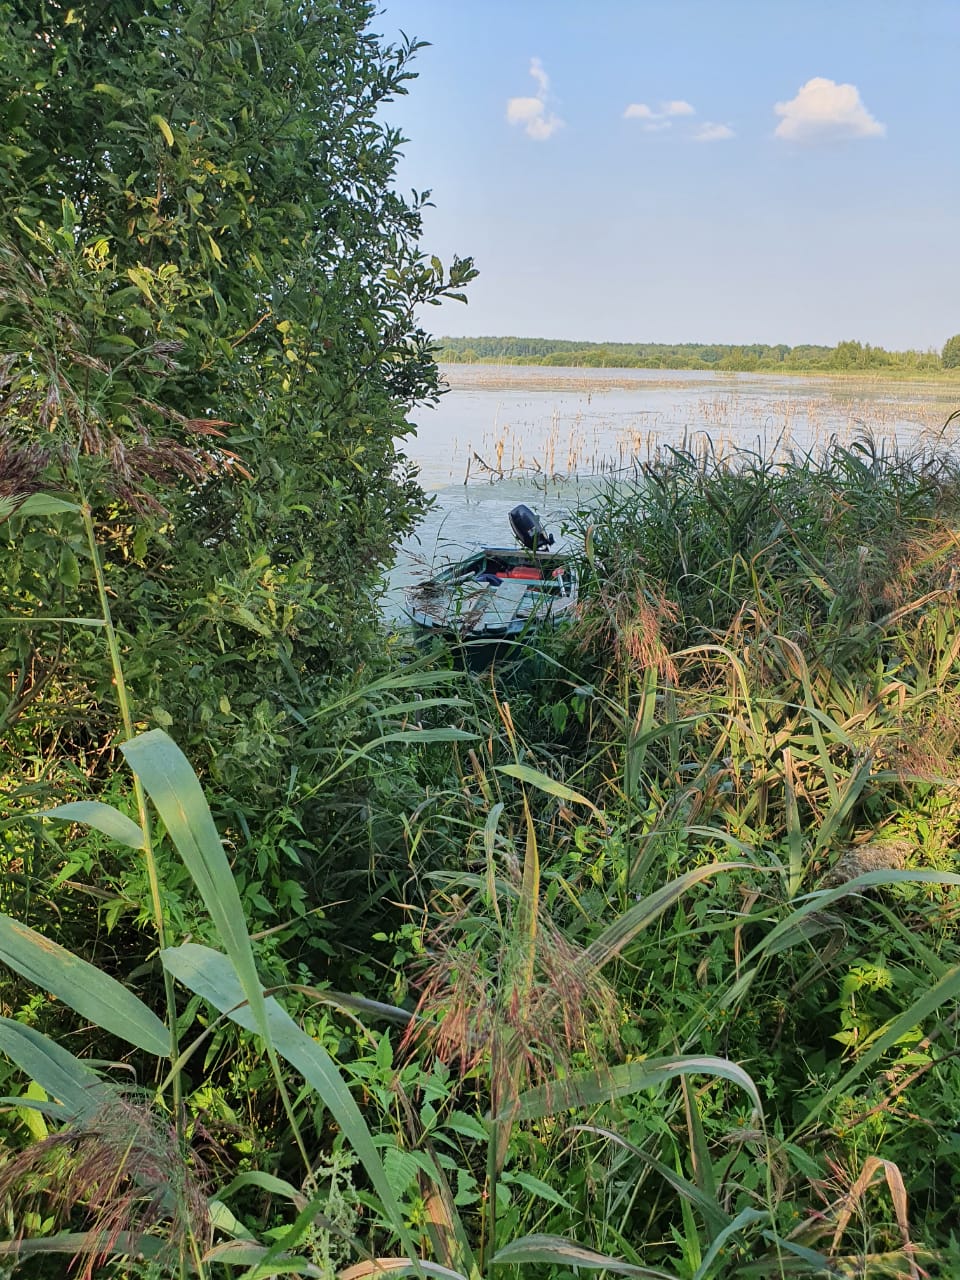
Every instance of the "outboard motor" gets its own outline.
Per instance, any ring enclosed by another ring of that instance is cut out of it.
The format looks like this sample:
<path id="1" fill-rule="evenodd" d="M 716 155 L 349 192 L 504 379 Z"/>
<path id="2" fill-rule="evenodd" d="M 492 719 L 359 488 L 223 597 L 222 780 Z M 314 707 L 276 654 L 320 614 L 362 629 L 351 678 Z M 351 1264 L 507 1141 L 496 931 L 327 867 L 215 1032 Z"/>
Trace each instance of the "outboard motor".
<path id="1" fill-rule="evenodd" d="M 516 538 L 529 550 L 535 552 L 543 551 L 554 544 L 554 535 L 548 535 L 543 528 L 540 518 L 527 505 L 521 504 L 510 511 L 509 520 Z"/>

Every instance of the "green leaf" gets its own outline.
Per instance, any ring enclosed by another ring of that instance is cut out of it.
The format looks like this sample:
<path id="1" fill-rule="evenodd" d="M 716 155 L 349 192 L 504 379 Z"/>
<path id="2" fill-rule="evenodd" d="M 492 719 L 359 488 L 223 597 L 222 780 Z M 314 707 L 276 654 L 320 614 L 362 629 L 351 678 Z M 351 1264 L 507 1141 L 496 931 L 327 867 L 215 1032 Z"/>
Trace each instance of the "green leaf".
<path id="1" fill-rule="evenodd" d="M 815 912 L 821 912 L 832 903 L 844 897 L 856 894 L 861 889 L 900 884 L 938 884 L 960 886 L 960 874 L 927 870 L 900 870 L 894 869 L 868 872 L 829 890 L 821 890 L 802 896 L 794 910 L 774 927 L 768 935 L 748 955 L 746 962 L 763 953 L 773 954 L 798 941 L 805 941 L 806 935 L 800 927 L 805 918 Z"/>
<path id="2" fill-rule="evenodd" d="M 369 1130 L 337 1067 L 321 1045 L 301 1030 L 274 998 L 264 998 L 261 989 L 260 994 L 270 1040 L 277 1052 L 300 1073 L 328 1108 L 348 1141 L 359 1157 L 395 1228 L 403 1233 L 401 1211 Z M 186 987 L 202 997 L 240 1026 L 255 1032 L 260 1030 L 247 1002 L 246 993 L 229 958 L 197 943 L 163 950 L 161 957 L 164 968 Z"/>
<path id="3" fill-rule="evenodd" d="M 23 500 L 16 509 L 19 515 L 41 515 L 58 514 L 66 512 L 79 512 L 80 508 L 77 504 L 50 494 L 42 493 L 35 493 Z"/>
<path id="4" fill-rule="evenodd" d="M 562 1195 L 547 1183 L 527 1172 L 522 1170 L 501 1175 L 501 1181 L 511 1185 L 517 1185 L 530 1194 L 546 1200 L 554 1205 L 572 1212 L 572 1206 Z"/>
<path id="5" fill-rule="evenodd" d="M 142 1001 L 115 979 L 29 927 L 0 913 L 0 960 L 43 991 L 48 991 L 98 1027 L 154 1055 L 165 1056 L 170 1050 L 169 1034 L 163 1023 Z"/>
<path id="6" fill-rule="evenodd" d="M 944 1003 L 960 998 L 960 964 L 953 966 L 911 1005 L 891 1021 L 836 1084 L 824 1092 L 808 1110 L 794 1132 L 794 1137 L 808 1127 L 829 1103 L 846 1092 L 855 1081 L 885 1052 Z"/>
<path id="7" fill-rule="evenodd" d="M 657 1087 L 676 1077 L 693 1074 L 705 1074 L 728 1080 L 743 1089 L 749 1096 L 757 1109 L 762 1112 L 762 1104 L 755 1084 L 747 1072 L 730 1060 L 711 1056 L 687 1056 L 652 1058 L 579 1073 L 565 1079 L 551 1081 L 527 1091 L 520 1096 L 516 1118 L 524 1120 L 536 1120 L 576 1107 L 589 1107 L 648 1088 Z"/>
<path id="8" fill-rule="evenodd" d="M 641 900 L 606 928 L 586 949 L 586 958 L 592 967 L 600 969 L 628 945 L 639 932 L 657 919 L 693 885 L 713 875 L 724 871 L 747 868 L 751 865 L 743 862 L 726 862 L 701 866 L 675 879 Z"/>
<path id="9" fill-rule="evenodd" d="M 497 771 L 526 783 L 548 794 L 571 803 L 579 804 L 589 808 L 599 819 L 603 817 L 600 810 L 587 797 L 531 767 L 520 764 L 497 765 Z"/>
<path id="10" fill-rule="evenodd" d="M 299 1211 L 306 1202 L 306 1197 L 289 1182 L 274 1175 L 258 1170 L 242 1172 L 232 1179 L 230 1183 L 217 1194 L 216 1198 L 221 1201 L 226 1201 L 236 1192 L 248 1186 L 254 1186 L 275 1196 L 279 1196 L 290 1201 Z"/>
<path id="11" fill-rule="evenodd" d="M 497 1251 L 492 1258 L 492 1263 L 514 1265 L 524 1263 L 534 1263 L 550 1265 L 565 1264 L 573 1267 L 597 1270 L 609 1270 L 618 1274 L 645 1277 L 649 1280 L 676 1280 L 675 1276 L 659 1270 L 629 1263 L 623 1259 L 600 1253 L 559 1236 L 544 1234 L 532 1234 L 513 1241 Z"/>
<path id="12" fill-rule="evenodd" d="M 0 1016 L 0 1050 L 9 1058 L 50 1097 L 60 1102 L 72 1121 L 81 1118 L 108 1106 L 116 1096 L 92 1070 L 55 1042 L 33 1028 Z"/>
<path id="13" fill-rule="evenodd" d="M 745 1228 L 770 1217 L 769 1213 L 759 1210 L 747 1207 L 738 1214 L 712 1241 L 693 1280 L 706 1280 L 714 1261 L 727 1241 Z"/>
<path id="14" fill-rule="evenodd" d="M 269 1043 L 269 1034 L 263 997 L 239 892 L 213 819 L 196 775 L 180 749 L 163 730 L 157 729 L 136 737 L 121 745 L 124 756 L 143 784 L 200 893 L 239 981 L 257 1031 Z"/>
<path id="15" fill-rule="evenodd" d="M 17 1257 L 48 1253 L 64 1253 L 76 1257 L 95 1255 L 129 1260 L 134 1257 L 154 1258 L 162 1253 L 166 1242 L 158 1236 L 152 1236 L 138 1232 L 98 1233 L 92 1232 L 61 1232 L 50 1236 L 34 1239 L 21 1238 L 0 1242 L 0 1257 L 7 1256 Z"/>
<path id="16" fill-rule="evenodd" d="M 126 815 L 112 806 L 97 801 L 79 801 L 42 810 L 31 816 L 87 825 L 92 827 L 119 843 L 136 850 L 142 850 L 144 846 L 144 834 L 141 828 Z"/>
<path id="17" fill-rule="evenodd" d="M 321 1279 L 331 1274 L 307 1260 L 284 1255 L 274 1256 L 268 1247 L 252 1241 L 242 1240 L 230 1240 L 215 1245 L 204 1254 L 202 1261 L 249 1268 L 243 1280 L 266 1280 L 270 1277 L 282 1275 L 298 1275 Z"/>
<path id="18" fill-rule="evenodd" d="M 157 126 L 164 138 L 168 147 L 172 148 L 174 143 L 174 136 L 169 124 L 164 117 L 158 114 L 152 114 L 149 121 Z"/>
<path id="19" fill-rule="evenodd" d="M 593 1133 L 605 1138 L 630 1152 L 656 1172 L 684 1199 L 700 1211 L 711 1238 L 728 1226 L 731 1221 L 730 1217 L 715 1198 L 704 1193 L 700 1188 L 640 1147 L 633 1144 L 614 1130 L 596 1125 L 575 1125 L 572 1131 Z"/>

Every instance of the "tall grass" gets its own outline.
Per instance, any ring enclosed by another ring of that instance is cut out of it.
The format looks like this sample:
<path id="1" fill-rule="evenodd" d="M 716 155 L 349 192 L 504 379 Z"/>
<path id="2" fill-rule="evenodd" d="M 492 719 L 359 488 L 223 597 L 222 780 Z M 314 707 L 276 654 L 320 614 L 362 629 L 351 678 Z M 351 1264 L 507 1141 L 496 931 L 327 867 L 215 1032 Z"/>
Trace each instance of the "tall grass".
<path id="1" fill-rule="evenodd" d="M 41 1252 L 75 1253 L 88 1272 L 113 1261 L 130 1274 L 327 1274 L 337 1254 L 346 1280 L 389 1271 L 480 1280 L 520 1265 L 561 1280 L 577 1268 L 689 1280 L 753 1276 L 952 1273 L 953 1188 L 960 1176 L 953 1137 L 960 1086 L 958 898 L 960 619 L 955 570 L 960 492 L 950 461 L 860 445 L 785 461 L 664 453 L 638 478 L 606 489 L 581 516 L 583 617 L 522 661 L 474 677 L 413 664 L 299 712 L 316 729 L 348 716 L 358 732 L 327 755 L 309 802 L 336 804 L 359 763 L 383 772 L 375 830 L 393 829 L 388 858 L 371 838 L 368 883 L 342 879 L 368 901 L 337 908 L 360 944 L 283 982 L 265 979 L 273 969 L 195 775 L 166 734 L 134 735 L 122 750 L 143 788 L 147 815 L 102 803 L 50 811 L 41 821 L 89 825 L 140 857 L 146 829 L 189 875 L 210 926 L 201 943 L 168 929 L 158 962 L 175 987 L 173 1007 L 157 1011 L 134 993 L 132 975 L 108 975 L 14 918 L 0 918 L 0 958 L 34 994 L 0 1024 L 0 1047 L 22 1074 L 9 1102 L 24 1119 L 0 1178 L 18 1228 L 0 1248 L 27 1274 Z M 244 1100 L 273 1127 L 261 1143 L 203 1145 L 225 1099 Z M 45 1008 L 49 994 L 75 1012 L 87 1042 L 49 1037 L 24 1012 Z M 124 1087 L 91 1042 L 89 1028 L 139 1072 L 140 1089 Z M 381 928 L 359 933 L 383 903 Z"/>

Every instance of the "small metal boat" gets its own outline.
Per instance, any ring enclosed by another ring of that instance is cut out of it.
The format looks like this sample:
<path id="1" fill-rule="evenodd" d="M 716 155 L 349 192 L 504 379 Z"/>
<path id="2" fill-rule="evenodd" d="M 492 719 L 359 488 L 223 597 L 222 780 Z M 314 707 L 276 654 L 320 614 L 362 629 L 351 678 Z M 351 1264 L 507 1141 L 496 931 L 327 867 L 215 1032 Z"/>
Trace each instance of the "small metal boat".
<path id="1" fill-rule="evenodd" d="M 571 615 L 577 600 L 578 582 L 575 564 L 567 553 L 551 551 L 555 539 L 545 532 L 538 516 L 522 503 L 508 514 L 519 547 L 483 547 L 460 561 L 447 565 L 434 576 L 406 591 L 405 607 L 407 615 L 420 633 L 437 635 L 457 642 L 512 639 Z"/>

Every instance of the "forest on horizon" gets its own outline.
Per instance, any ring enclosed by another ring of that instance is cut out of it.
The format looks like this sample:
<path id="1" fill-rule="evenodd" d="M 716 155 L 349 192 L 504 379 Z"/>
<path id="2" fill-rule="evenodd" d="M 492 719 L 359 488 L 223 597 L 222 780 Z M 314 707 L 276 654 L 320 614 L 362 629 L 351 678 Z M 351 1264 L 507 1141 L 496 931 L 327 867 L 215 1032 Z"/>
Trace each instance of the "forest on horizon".
<path id="1" fill-rule="evenodd" d="M 503 336 L 444 337 L 436 339 L 435 354 L 440 363 L 495 363 L 550 366 L 714 370 L 733 372 L 872 372 L 893 371 L 907 374 L 947 372 L 960 369 L 960 335 L 949 338 L 940 352 L 914 350 L 894 351 L 853 340 L 840 342 L 835 346 L 805 344 L 792 347 L 786 344 L 620 343 Z"/>

